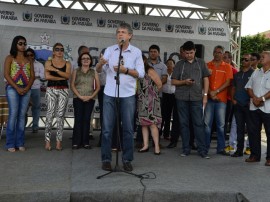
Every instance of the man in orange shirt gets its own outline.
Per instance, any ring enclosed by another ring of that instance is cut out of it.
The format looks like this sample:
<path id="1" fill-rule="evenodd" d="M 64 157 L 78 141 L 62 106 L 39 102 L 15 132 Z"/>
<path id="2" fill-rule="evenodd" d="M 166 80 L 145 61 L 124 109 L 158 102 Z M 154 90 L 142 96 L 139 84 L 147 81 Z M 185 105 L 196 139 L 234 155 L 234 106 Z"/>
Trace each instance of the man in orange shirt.
<path id="1" fill-rule="evenodd" d="M 207 64 L 208 67 L 211 74 L 209 78 L 209 83 L 208 102 L 205 109 L 205 125 L 206 141 L 206 145 L 209 151 L 210 146 L 211 136 L 211 130 L 214 117 L 215 118 L 217 133 L 217 153 L 223 155 L 230 155 L 224 150 L 225 146 L 225 142 L 224 131 L 226 108 L 227 98 L 227 90 L 231 80 L 233 78 L 233 74 L 230 65 L 224 62 L 223 59 L 224 48 L 219 45 L 214 48 L 213 55 L 214 59 Z"/>

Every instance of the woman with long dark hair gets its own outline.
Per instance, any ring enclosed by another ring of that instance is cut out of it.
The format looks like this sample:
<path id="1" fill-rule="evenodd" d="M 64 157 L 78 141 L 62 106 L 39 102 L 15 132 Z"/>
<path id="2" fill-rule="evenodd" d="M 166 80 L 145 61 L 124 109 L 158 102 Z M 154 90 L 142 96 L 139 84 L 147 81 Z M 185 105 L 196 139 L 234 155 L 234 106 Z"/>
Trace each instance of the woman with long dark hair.
<path id="1" fill-rule="evenodd" d="M 45 77 L 48 81 L 46 93 L 45 97 L 47 105 L 47 110 L 45 128 L 45 149 L 51 152 L 51 132 L 52 124 L 54 116 L 56 116 L 57 127 L 56 140 L 56 150 L 61 151 L 62 149 L 62 139 L 64 122 L 64 118 L 69 96 L 69 92 L 68 79 L 70 78 L 71 66 L 70 62 L 66 61 L 63 56 L 64 56 L 64 46 L 60 43 L 56 43 L 53 47 L 53 56 L 52 60 L 46 61 L 45 66 Z"/>
<path id="2" fill-rule="evenodd" d="M 16 36 L 13 40 L 10 51 L 10 55 L 6 56 L 4 67 L 4 76 L 6 80 L 6 93 L 9 109 L 9 115 L 6 133 L 6 144 L 5 146 L 8 152 L 15 152 L 17 148 L 20 151 L 25 151 L 24 143 L 25 131 L 25 116 L 30 98 L 31 91 L 30 90 L 34 80 L 34 71 L 32 62 L 27 59 L 25 52 L 27 44 L 25 37 L 21 36 Z"/>
<path id="3" fill-rule="evenodd" d="M 100 88 L 99 76 L 95 70 L 91 68 L 92 64 L 92 56 L 88 53 L 84 53 L 79 56 L 78 61 L 78 68 L 73 71 L 72 75 L 71 84 L 71 88 L 74 94 L 73 102 L 74 110 L 74 116 L 75 120 L 72 139 L 72 149 L 78 149 L 79 147 L 83 147 L 86 149 L 90 149 L 89 140 L 90 120 L 92 111 L 95 103 L 95 99 L 97 95 Z"/>

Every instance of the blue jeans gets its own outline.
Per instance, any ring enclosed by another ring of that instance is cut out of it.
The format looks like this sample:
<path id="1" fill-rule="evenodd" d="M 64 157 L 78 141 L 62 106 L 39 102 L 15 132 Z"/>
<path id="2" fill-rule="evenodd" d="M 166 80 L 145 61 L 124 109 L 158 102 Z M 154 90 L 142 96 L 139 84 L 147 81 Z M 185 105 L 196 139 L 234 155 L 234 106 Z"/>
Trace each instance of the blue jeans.
<path id="1" fill-rule="evenodd" d="M 211 132 L 213 121 L 214 117 L 216 122 L 217 138 L 217 153 L 223 151 L 225 147 L 225 140 L 224 131 L 225 121 L 226 107 L 226 103 L 215 101 L 208 99 L 208 102 L 205 109 L 205 124 L 206 142 L 206 146 L 209 151 L 211 139 Z"/>
<path id="2" fill-rule="evenodd" d="M 39 129 L 39 125 L 40 109 L 40 89 L 31 89 L 31 94 L 32 108 L 31 106 L 32 110 L 33 122 L 32 129 L 34 130 Z"/>
<path id="3" fill-rule="evenodd" d="M 30 98 L 31 91 L 29 91 L 24 95 L 19 95 L 15 89 L 12 86 L 8 85 L 6 89 L 6 93 L 9 109 L 9 114 L 6 132 L 6 146 L 5 144 L 6 149 L 11 148 L 15 148 L 22 147 L 24 146 L 25 128 L 25 117 L 27 110 Z"/>
<path id="4" fill-rule="evenodd" d="M 122 159 L 123 162 L 129 162 L 133 160 L 133 147 L 134 141 L 133 143 L 134 127 L 134 116 L 136 104 L 135 94 L 134 96 L 127 97 L 123 98 L 119 98 L 119 110 L 122 121 L 123 138 Z M 104 94 L 103 101 L 103 116 L 102 135 L 101 154 L 102 158 L 102 162 L 110 162 L 112 159 L 111 151 L 111 147 L 112 135 L 115 124 L 117 111 L 116 110 L 116 98 L 108 96 Z"/>
<path id="5" fill-rule="evenodd" d="M 236 148 L 237 140 L 237 133 L 238 127 L 237 127 L 235 115 L 234 114 L 232 119 L 231 126 L 229 140 L 229 146 L 234 147 L 232 148 Z"/>
<path id="6" fill-rule="evenodd" d="M 190 132 L 189 128 L 190 118 L 191 117 L 192 122 L 194 130 L 194 133 L 199 154 L 205 154 L 207 153 L 205 140 L 205 135 L 203 117 L 203 112 L 202 101 L 185 101 L 177 100 L 177 107 L 180 123 L 180 125 L 182 140 L 183 153 L 188 154 L 190 153 L 190 147 L 189 143 L 190 137 Z"/>

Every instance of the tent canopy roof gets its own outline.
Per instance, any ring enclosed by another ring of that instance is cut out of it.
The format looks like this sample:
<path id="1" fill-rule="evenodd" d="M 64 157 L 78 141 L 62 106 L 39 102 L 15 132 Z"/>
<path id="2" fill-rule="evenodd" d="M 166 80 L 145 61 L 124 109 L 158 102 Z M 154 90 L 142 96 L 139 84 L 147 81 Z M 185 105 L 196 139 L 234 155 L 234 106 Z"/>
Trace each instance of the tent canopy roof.
<path id="1" fill-rule="evenodd" d="M 181 0 L 181 1 L 194 4 L 211 9 L 231 10 L 238 11 L 242 11 L 248 7 L 254 0 L 205 0 L 201 1 L 195 0 Z"/>
<path id="2" fill-rule="evenodd" d="M 246 9 L 254 0 L 200 0 L 202 1 L 194 0 L 179 0 L 179 1 L 197 5 L 203 7 L 210 9 L 216 9 L 223 10 L 242 11 Z M 115 0 L 118 2 L 127 2 L 134 3 L 134 1 L 130 0 L 131 1 L 127 1 Z M 82 0 L 88 2 L 96 1 L 97 0 Z M 99 0 L 99 2 L 106 1 L 111 1 L 109 0 Z M 168 6 L 175 6 L 173 5 L 169 5 L 171 4 L 168 0 Z M 151 5 L 154 5 L 152 2 Z M 159 5 L 158 3 L 155 5 Z M 138 3 L 141 4 L 143 3 Z"/>

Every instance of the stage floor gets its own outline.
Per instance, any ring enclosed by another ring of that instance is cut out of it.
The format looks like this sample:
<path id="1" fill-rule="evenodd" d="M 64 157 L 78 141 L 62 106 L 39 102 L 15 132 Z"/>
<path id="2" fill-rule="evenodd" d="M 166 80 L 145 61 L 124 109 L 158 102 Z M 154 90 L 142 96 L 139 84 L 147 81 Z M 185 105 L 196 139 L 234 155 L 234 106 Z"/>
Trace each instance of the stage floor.
<path id="1" fill-rule="evenodd" d="M 115 172 L 101 179 L 96 177 L 105 173 L 101 168 L 100 148 L 96 147 L 99 133 L 99 131 L 94 131 L 95 140 L 91 140 L 91 145 L 94 146 L 91 150 L 82 149 L 76 150 L 71 150 L 71 140 L 72 130 L 64 130 L 63 151 L 60 152 L 55 150 L 49 151 L 44 151 L 44 130 L 40 130 L 38 134 L 32 134 L 30 130 L 26 131 L 26 152 L 21 152 L 9 153 L 3 149 L 5 141 L 5 135 L 0 142 L 1 149 L 0 152 L 0 202 L 35 201 L 57 201 L 61 202 L 76 201 L 94 201 L 98 202 L 105 201 L 125 202 L 130 201 L 143 201 L 147 202 L 158 201 L 170 201 L 174 202 L 179 201 L 206 201 L 221 201 L 225 202 L 238 201 L 266 202 L 269 201 L 270 195 L 269 189 L 270 185 L 270 167 L 264 166 L 265 160 L 265 144 L 263 141 L 262 160 L 258 163 L 245 163 L 244 161 L 247 156 L 236 158 L 218 155 L 215 154 L 215 141 L 212 142 L 210 153 L 211 159 L 203 159 L 197 155 L 196 151 L 192 151 L 191 155 L 187 157 L 180 157 L 181 147 L 180 141 L 175 149 L 162 149 L 162 154 L 159 156 L 153 154 L 153 148 L 147 153 L 138 153 L 135 148 L 134 156 L 135 158 L 132 164 L 134 168 L 133 173 L 138 174 L 149 173 L 150 178 L 156 175 L 155 179 L 145 179 L 141 181 L 145 186 L 145 192 L 139 178 L 122 172 Z M 161 140 L 161 144 L 165 147 L 169 142 L 166 140 Z M 113 153 L 113 166 L 115 162 L 115 153 Z M 120 159 L 119 164 L 122 169 L 122 163 Z M 121 151 L 118 158 L 121 159 Z M 55 143 L 54 138 L 51 142 Z"/>

